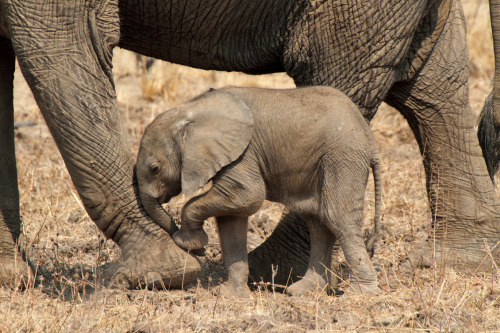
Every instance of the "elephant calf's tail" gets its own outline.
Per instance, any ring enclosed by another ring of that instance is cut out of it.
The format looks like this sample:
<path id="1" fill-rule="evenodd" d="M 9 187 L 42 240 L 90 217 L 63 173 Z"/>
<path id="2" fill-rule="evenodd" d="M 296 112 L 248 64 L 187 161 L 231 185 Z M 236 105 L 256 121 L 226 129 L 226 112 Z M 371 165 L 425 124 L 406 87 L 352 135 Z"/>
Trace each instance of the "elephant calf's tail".
<path id="1" fill-rule="evenodd" d="M 381 185 L 381 181 L 380 160 L 378 152 L 376 148 L 374 148 L 374 152 L 372 156 L 371 166 L 373 174 L 374 180 L 375 205 L 374 224 L 374 230 L 365 242 L 366 249 L 372 258 L 374 254 L 374 246 L 380 232 L 380 224 L 381 202 L 382 190 Z"/>

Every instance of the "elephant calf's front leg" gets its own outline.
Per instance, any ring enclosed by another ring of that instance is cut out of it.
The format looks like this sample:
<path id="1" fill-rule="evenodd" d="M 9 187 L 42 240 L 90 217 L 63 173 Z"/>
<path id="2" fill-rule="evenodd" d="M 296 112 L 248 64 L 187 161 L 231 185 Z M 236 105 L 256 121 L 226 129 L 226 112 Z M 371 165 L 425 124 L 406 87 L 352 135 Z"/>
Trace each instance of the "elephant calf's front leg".
<path id="1" fill-rule="evenodd" d="M 204 248 L 208 243 L 208 236 L 203 228 L 204 221 L 212 216 L 209 211 L 207 204 L 205 194 L 198 197 L 196 197 L 190 200 L 183 209 L 181 217 L 181 228 L 173 234 L 173 240 L 180 247 L 190 251 Z"/>
<path id="2" fill-rule="evenodd" d="M 264 200 L 264 184 L 261 178 L 250 181 L 234 183 L 228 178 L 224 177 L 220 184 L 216 184 L 207 192 L 188 201 L 183 209 L 181 219 L 181 229 L 173 234 L 173 239 L 176 244 L 181 247 L 188 250 L 194 250 L 204 248 L 208 243 L 208 237 L 203 228 L 203 224 L 205 220 L 211 217 L 228 216 L 249 216 L 258 211 L 262 205 Z M 237 175 L 230 179 L 247 178 L 243 177 L 238 177 L 237 171 L 232 171 Z M 227 194 L 231 191 L 230 195 Z"/>
<path id="3" fill-rule="evenodd" d="M 251 295 L 250 290 L 247 285 L 249 270 L 248 266 L 247 245 L 247 236 L 248 216 L 220 216 L 226 207 L 220 204 L 223 200 L 219 197 L 219 200 L 214 202 L 218 208 L 213 205 L 206 205 L 210 199 L 214 199 L 215 195 L 211 194 L 194 199 L 188 203 L 183 211 L 183 217 L 187 217 L 194 213 L 203 211 L 203 208 L 209 207 L 204 214 L 197 215 L 197 219 L 183 219 L 181 229 L 174 234 L 173 239 L 181 247 L 191 250 L 196 248 L 201 244 L 206 245 L 207 241 L 207 236 L 203 229 L 203 219 L 212 216 L 218 216 L 217 223 L 224 264 L 228 273 L 228 280 L 217 288 L 217 293 L 226 296 L 243 298 L 247 298 Z M 193 226 L 193 221 L 199 224 Z"/>
<path id="4" fill-rule="evenodd" d="M 183 208 L 181 218 L 181 228 L 173 234 L 173 241 L 179 246 L 187 250 L 195 250 L 204 248 L 208 243 L 208 236 L 203 229 L 203 225 L 205 220 L 211 217 L 225 215 L 225 198 L 217 194 L 213 189 L 213 188 L 207 192 L 188 201 Z"/>
<path id="5" fill-rule="evenodd" d="M 248 264 L 247 243 L 248 217 L 228 216 L 222 216 L 217 218 L 217 224 L 224 264 L 228 275 L 228 280 L 218 287 L 218 293 L 225 296 L 244 298 L 250 297 L 251 293 L 247 285 L 249 270 Z"/>

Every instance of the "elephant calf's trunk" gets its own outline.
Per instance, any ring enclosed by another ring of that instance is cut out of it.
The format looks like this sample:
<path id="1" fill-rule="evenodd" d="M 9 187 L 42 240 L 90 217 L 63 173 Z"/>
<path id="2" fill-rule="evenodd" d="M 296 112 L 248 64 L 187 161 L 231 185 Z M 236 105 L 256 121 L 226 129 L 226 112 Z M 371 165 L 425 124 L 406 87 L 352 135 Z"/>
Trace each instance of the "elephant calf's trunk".
<path id="1" fill-rule="evenodd" d="M 172 236 L 174 232 L 177 232 L 178 228 L 171 216 L 165 211 L 157 199 L 153 198 L 149 198 L 143 199 L 141 198 L 143 204 L 146 211 L 153 219 L 158 225 L 166 231 Z"/>

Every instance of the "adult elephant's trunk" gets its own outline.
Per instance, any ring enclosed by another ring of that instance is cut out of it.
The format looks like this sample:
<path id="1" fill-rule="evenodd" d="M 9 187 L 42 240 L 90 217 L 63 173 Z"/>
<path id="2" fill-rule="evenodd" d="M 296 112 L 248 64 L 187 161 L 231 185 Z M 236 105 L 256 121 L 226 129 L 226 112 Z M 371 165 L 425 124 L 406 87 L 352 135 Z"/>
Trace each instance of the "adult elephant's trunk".
<path id="1" fill-rule="evenodd" d="M 142 203 L 146 211 L 160 227 L 166 231 L 172 236 L 174 232 L 175 232 L 179 229 L 173 220 L 167 213 L 163 208 L 157 198 L 144 194 L 141 191 L 141 195 L 140 195 Z"/>
<path id="2" fill-rule="evenodd" d="M 484 107 L 479 118 L 478 133 L 479 140 L 491 179 L 494 181 L 494 177 L 500 165 L 500 0 L 489 0 L 491 24 L 495 57 L 494 88 L 486 100 Z"/>
<path id="3" fill-rule="evenodd" d="M 162 285 L 168 287 L 181 287 L 195 280 L 200 271 L 200 266 L 196 259 L 176 246 L 170 236 L 159 227 L 145 213 L 139 202 L 133 176 L 134 163 L 116 109 L 116 97 L 112 75 L 112 51 L 120 37 L 120 22 L 118 14 L 118 0 L 97 1 L 75 0 L 69 1 L 47 0 L 0 0 L 0 4 L 19 65 L 30 87 L 58 147 L 81 199 L 89 215 L 104 235 L 117 243 L 122 251 L 123 263 L 113 276 L 115 282 L 122 282 L 130 287 Z M 43 28 L 40 27 L 40 16 L 43 12 Z"/>

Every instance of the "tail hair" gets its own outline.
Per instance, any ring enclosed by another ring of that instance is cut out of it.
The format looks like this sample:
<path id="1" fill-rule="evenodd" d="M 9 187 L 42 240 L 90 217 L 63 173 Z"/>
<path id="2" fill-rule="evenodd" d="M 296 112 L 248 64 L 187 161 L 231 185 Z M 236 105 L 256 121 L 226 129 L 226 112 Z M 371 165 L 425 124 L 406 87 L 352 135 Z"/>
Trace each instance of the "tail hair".
<path id="1" fill-rule="evenodd" d="M 493 116 L 493 91 L 487 98 L 480 115 L 478 119 L 478 129 L 477 133 L 479 141 L 486 164 L 488 172 L 493 183 L 495 183 L 494 177 L 500 166 L 500 127 L 495 126 Z"/>

